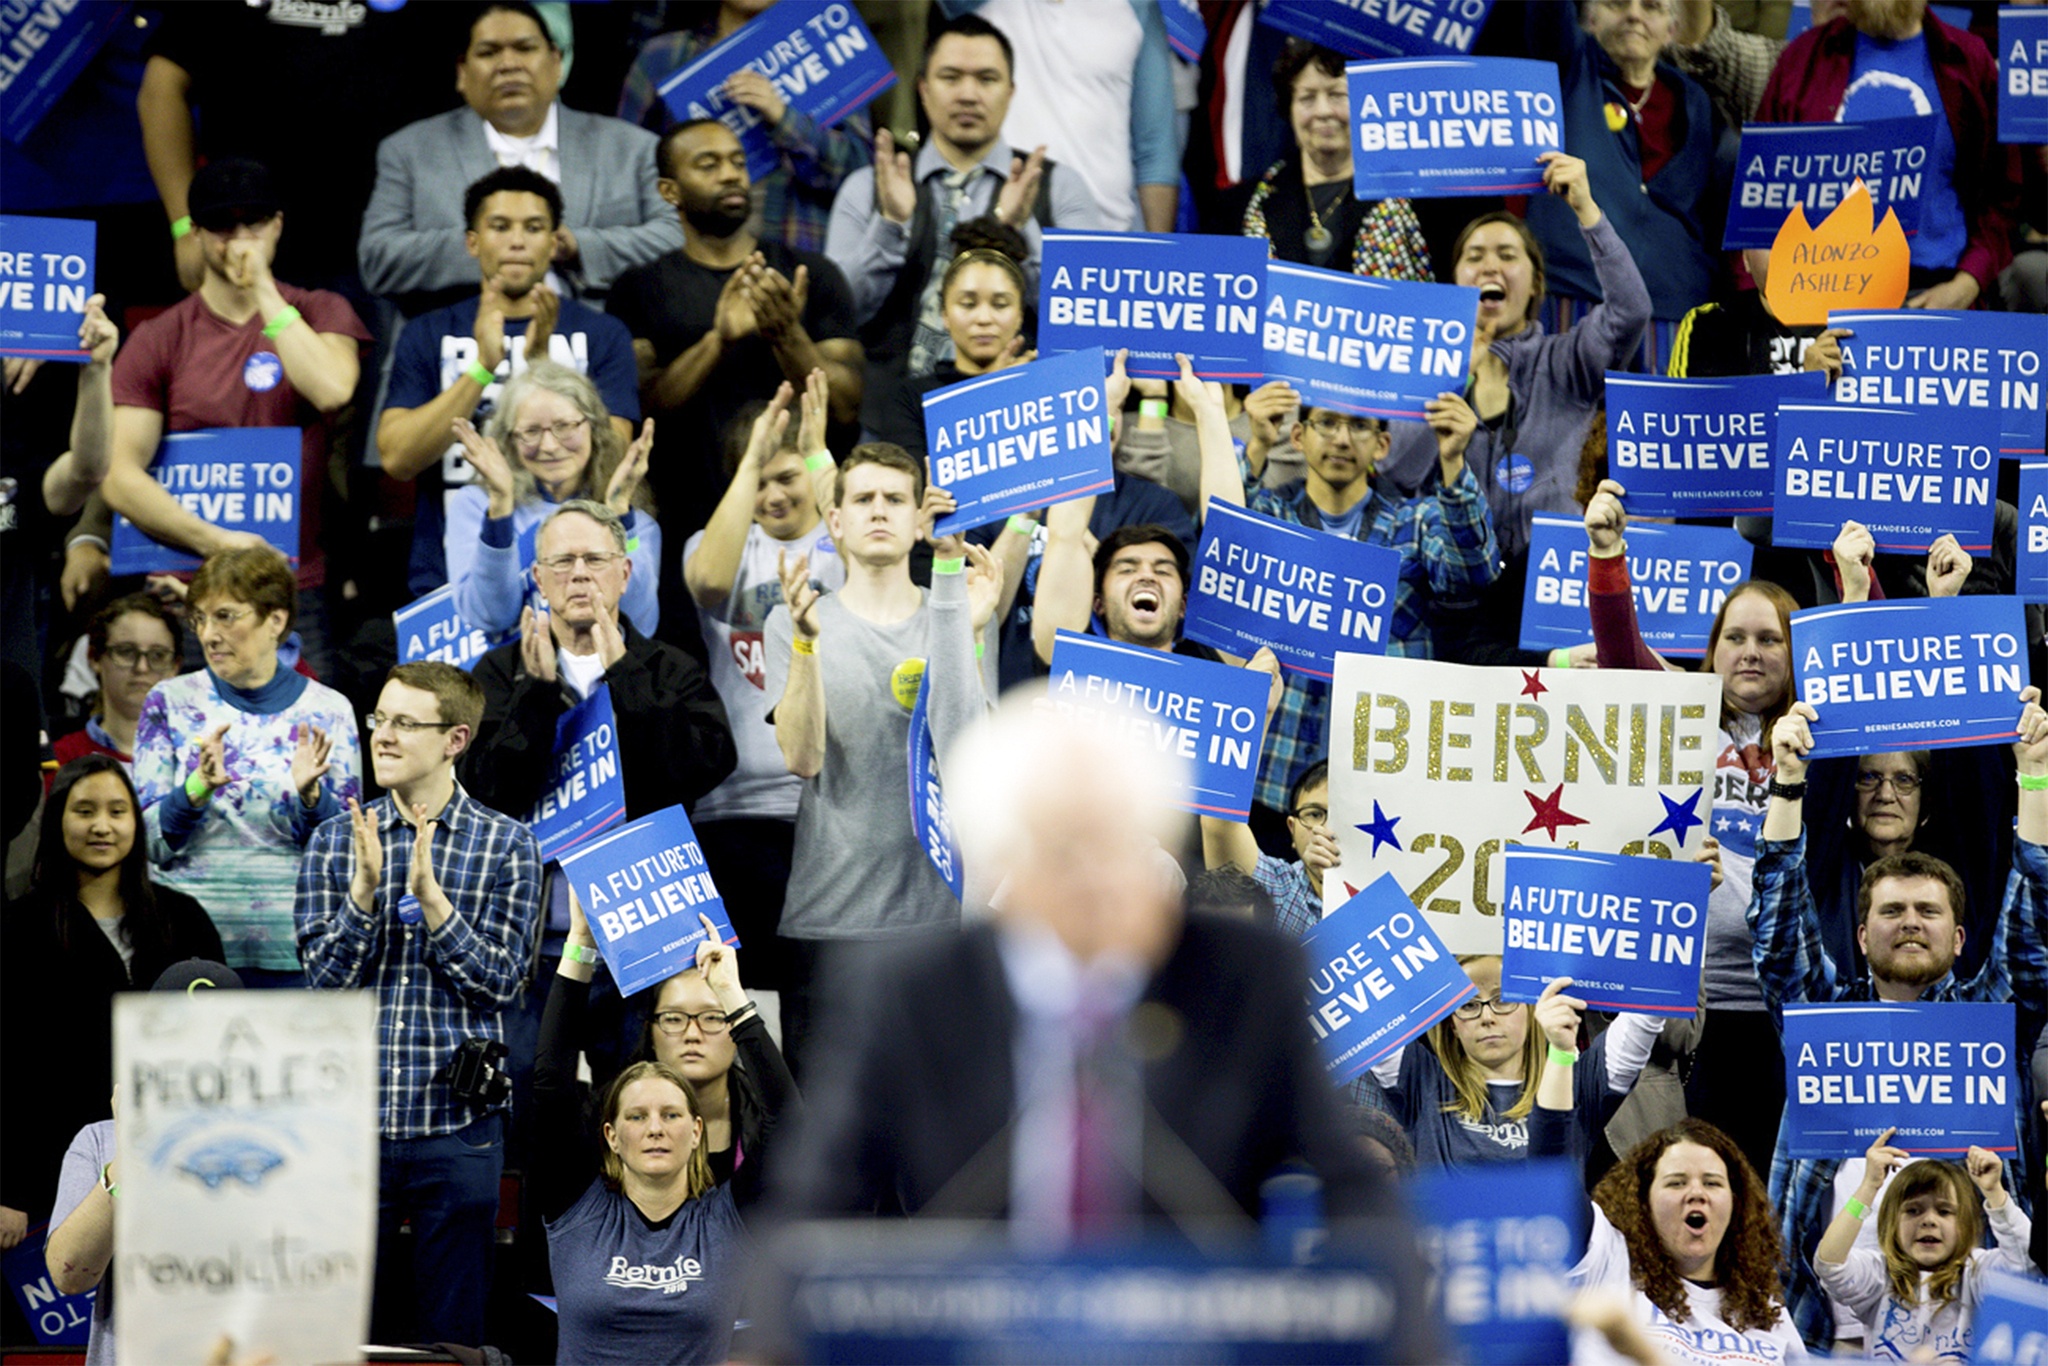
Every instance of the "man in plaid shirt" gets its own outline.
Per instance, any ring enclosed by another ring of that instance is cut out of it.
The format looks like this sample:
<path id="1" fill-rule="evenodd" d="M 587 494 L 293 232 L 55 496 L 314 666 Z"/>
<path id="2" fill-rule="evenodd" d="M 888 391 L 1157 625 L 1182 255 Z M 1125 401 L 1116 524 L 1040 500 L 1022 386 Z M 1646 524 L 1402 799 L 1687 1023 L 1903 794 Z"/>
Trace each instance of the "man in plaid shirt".
<path id="1" fill-rule="evenodd" d="M 2048 985 L 2048 928 L 2048 715 L 2039 704 L 2040 690 L 2030 687 L 2021 694 L 2020 741 L 2014 745 L 2020 786 L 2013 868 L 1998 926 L 1998 941 L 1975 977 L 1959 982 L 1952 971 L 1962 944 L 1963 886 L 1943 861 L 1914 852 L 1884 857 L 1864 871 L 1859 892 L 1858 942 L 1869 965 L 1869 975 L 1848 981 L 1827 952 L 1808 879 L 1802 810 L 1813 708 L 1798 702 L 1773 730 L 1775 778 L 1755 862 L 1749 922 L 1753 936 L 1753 955 L 1766 1004 L 1781 1027 L 1783 1005 L 1841 1001 L 2020 1002 L 2022 1035 L 2032 1038 Z M 1788 1130 L 1782 1123 L 1769 1177 L 1770 1200 L 1779 1213 L 1787 1263 L 1786 1308 L 1809 1348 L 1831 1351 L 1838 1330 L 1828 1296 L 1814 1273 L 1812 1259 L 1822 1234 L 1836 1215 L 1836 1180 L 1842 1161 L 1787 1157 Z M 2009 1158 L 2004 1179 L 2015 1194 L 2028 1190 L 2022 1163 Z"/>
<path id="2" fill-rule="evenodd" d="M 541 863 L 537 841 L 525 825 L 474 802 L 454 781 L 453 766 L 482 720 L 484 693 L 470 675 L 447 663 L 415 662 L 394 667 L 368 720 L 374 774 L 388 795 L 317 827 L 300 866 L 295 912 L 299 948 L 312 986 L 376 991 L 379 997 L 380 1103 L 379 1267 L 392 1266 L 400 1222 L 412 1221 L 416 1324 L 384 1283 L 377 1297 L 372 1334 L 378 1339 L 483 1343 L 507 1099 L 467 1103 L 452 1091 L 446 1069 L 467 1039 L 502 1040 L 501 1009 L 517 1001 L 531 961 L 540 912 Z"/>

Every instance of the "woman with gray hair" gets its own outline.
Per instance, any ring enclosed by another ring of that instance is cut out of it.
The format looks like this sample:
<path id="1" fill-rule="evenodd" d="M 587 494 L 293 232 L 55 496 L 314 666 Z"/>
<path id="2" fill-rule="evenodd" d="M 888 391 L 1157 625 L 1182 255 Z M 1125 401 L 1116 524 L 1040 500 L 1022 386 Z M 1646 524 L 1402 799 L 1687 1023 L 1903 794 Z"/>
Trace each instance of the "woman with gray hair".
<path id="1" fill-rule="evenodd" d="M 651 637 L 657 625 L 661 534 L 644 481 L 655 428 L 649 418 L 632 446 L 624 448 L 597 389 L 587 377 L 555 362 L 535 362 L 509 382 L 483 433 L 459 418 L 453 428 L 478 479 L 453 493 L 448 502 L 447 564 L 458 612 L 468 624 L 495 635 L 516 629 L 532 583 L 538 527 L 555 507 L 571 499 L 586 498 L 608 505 L 625 523 L 634 570 L 619 606 L 640 632 Z"/>

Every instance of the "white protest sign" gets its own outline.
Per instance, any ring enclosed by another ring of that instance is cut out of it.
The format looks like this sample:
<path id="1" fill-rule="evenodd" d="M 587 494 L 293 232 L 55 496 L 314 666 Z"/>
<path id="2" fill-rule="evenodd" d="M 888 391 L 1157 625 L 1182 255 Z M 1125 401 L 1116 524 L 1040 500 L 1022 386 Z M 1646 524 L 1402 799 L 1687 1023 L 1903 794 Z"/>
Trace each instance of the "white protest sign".
<path id="1" fill-rule="evenodd" d="M 1382 873 L 1392 872 L 1446 946 L 1458 955 L 1503 952 L 1501 849 L 1519 844 L 1655 857 L 1691 857 L 1707 834 L 1721 687 L 1713 675 L 1473 667 L 1403 658 L 1339 654 L 1330 695 L 1330 826 L 1339 836 L 1342 863 L 1324 881 L 1330 910 Z"/>
<path id="2" fill-rule="evenodd" d="M 283 1366 L 357 1360 L 367 1334 L 375 1255 L 378 1172 L 376 1005 L 372 992 L 216 992 L 122 994 L 115 1003 L 118 1170 L 114 1259 L 116 1335 L 124 1362 L 197 1361 L 224 1332 L 233 1338 L 237 1360 L 268 1352 Z"/>

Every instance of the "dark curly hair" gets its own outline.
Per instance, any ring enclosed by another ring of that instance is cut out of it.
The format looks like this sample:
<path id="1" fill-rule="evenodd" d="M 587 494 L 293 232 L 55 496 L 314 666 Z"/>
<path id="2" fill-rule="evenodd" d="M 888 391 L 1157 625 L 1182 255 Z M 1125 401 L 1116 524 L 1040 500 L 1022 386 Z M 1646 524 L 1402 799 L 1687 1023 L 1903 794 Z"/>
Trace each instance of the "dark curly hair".
<path id="1" fill-rule="evenodd" d="M 1689 1323 L 1690 1311 L 1684 1283 L 1656 1231 L 1649 1208 L 1649 1192 L 1663 1152 L 1681 1143 L 1695 1144 L 1715 1152 L 1727 1166 L 1732 1202 L 1730 1221 L 1714 1258 L 1715 1283 L 1721 1288 L 1721 1318 L 1738 1331 L 1762 1330 L 1776 1322 L 1783 1309 L 1778 1296 L 1784 1257 L 1765 1185 L 1732 1139 L 1715 1126 L 1690 1117 L 1643 1140 L 1599 1181 L 1591 1197 L 1627 1242 L 1633 1284 L 1674 1322 Z"/>

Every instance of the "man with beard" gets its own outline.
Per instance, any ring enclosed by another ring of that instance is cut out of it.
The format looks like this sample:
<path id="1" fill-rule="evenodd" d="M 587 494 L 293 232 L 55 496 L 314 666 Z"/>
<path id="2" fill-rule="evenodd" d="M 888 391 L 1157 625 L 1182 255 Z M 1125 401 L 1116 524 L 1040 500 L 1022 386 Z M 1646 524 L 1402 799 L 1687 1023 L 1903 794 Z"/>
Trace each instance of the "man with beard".
<path id="1" fill-rule="evenodd" d="M 535 360 L 551 360 L 587 375 L 598 388 L 622 442 L 630 443 L 640 414 L 630 335 L 619 322 L 574 299 L 564 299 L 545 283 L 556 248 L 564 201 L 555 182 L 520 165 L 493 170 L 470 185 L 465 195 L 465 248 L 482 276 L 479 295 L 421 315 L 408 325 L 399 340 L 375 438 L 383 471 L 395 480 L 418 479 L 414 545 L 408 569 L 408 591 L 423 594 L 447 582 L 444 499 L 474 476 L 452 431 L 455 419 L 465 418 L 482 428 L 506 382 Z"/>
<path id="2" fill-rule="evenodd" d="M 2048 918 L 2048 784 L 2048 713 L 2041 708 L 2039 688 L 2024 689 L 2015 753 L 2019 784 L 2014 864 L 1992 951 L 1973 978 L 1959 982 L 1953 970 L 1964 940 L 1962 880 L 1946 862 L 1912 851 L 1884 856 L 1865 869 L 1859 889 L 1857 940 L 1870 968 L 1867 977 L 1848 979 L 1827 950 L 1807 875 L 1803 811 L 1814 708 L 1797 702 L 1772 732 L 1775 773 L 1753 875 L 1754 896 L 1749 912 L 1755 964 L 1766 1004 L 1781 1025 L 1783 1005 L 1839 1001 L 2018 1002 L 2036 1012 L 2048 987 L 2048 949 L 2044 949 L 2044 918 Z M 1770 1174 L 1770 1200 L 1779 1213 L 1789 1266 L 1786 1305 L 1807 1344 L 1816 1350 L 1833 1349 L 1838 1316 L 1812 1270 L 1813 1254 L 1826 1227 L 1839 1212 L 1836 1193 L 1853 1191 L 1861 1177 L 1860 1160 L 1790 1159 L 1787 1128 L 1782 1124 Z M 2009 1190 L 2026 1189 L 2024 1172 L 2016 1159 L 2008 1161 Z"/>

